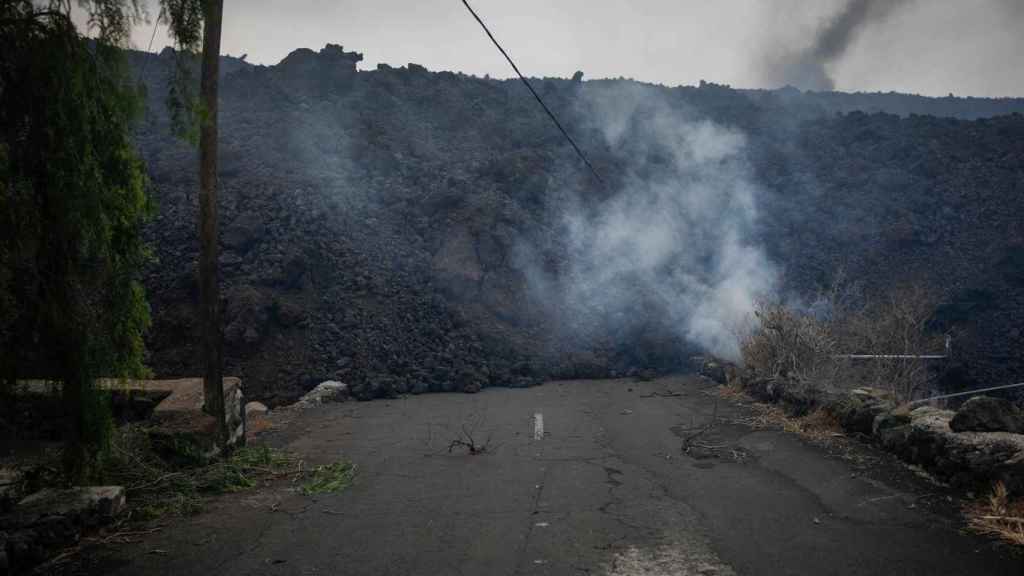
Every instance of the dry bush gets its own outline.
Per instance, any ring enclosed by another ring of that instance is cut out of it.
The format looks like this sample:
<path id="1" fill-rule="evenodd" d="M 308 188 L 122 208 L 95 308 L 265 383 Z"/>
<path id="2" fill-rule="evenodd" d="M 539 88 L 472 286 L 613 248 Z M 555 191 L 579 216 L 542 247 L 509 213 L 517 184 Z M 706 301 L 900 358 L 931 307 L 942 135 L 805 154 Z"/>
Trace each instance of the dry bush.
<path id="1" fill-rule="evenodd" d="M 741 334 L 741 354 L 746 367 L 761 377 L 787 377 L 825 387 L 848 388 L 868 386 L 893 392 L 899 400 L 908 401 L 927 391 L 934 375 L 927 361 L 919 358 L 872 358 L 850 359 L 847 354 L 910 356 L 944 353 L 944 335 L 929 331 L 929 323 L 937 307 L 937 298 L 927 289 L 914 285 L 902 285 L 877 298 L 858 302 L 857 290 L 834 286 L 820 295 L 811 306 L 801 309 L 779 303 L 759 303 L 756 307 L 752 325 Z"/>
<path id="2" fill-rule="evenodd" d="M 836 325 L 837 336 L 849 353 L 899 355 L 912 356 L 944 353 L 945 336 L 929 330 L 929 324 L 938 306 L 937 297 L 930 291 L 918 285 L 902 285 L 888 292 L 878 299 L 869 302 L 861 309 L 849 313 Z M 890 391 L 900 400 L 909 401 L 929 391 L 934 377 L 929 361 L 916 358 L 877 358 L 858 361 L 849 372 L 850 382 L 858 386 L 869 386 Z"/>
<path id="3" fill-rule="evenodd" d="M 819 380 L 830 377 L 830 368 L 834 363 L 832 357 L 837 351 L 836 341 L 831 332 L 831 325 L 808 314 L 778 303 L 758 303 L 754 312 L 755 324 L 741 341 L 740 348 L 745 366 L 762 377 L 792 377 L 803 380 Z"/>
<path id="4" fill-rule="evenodd" d="M 836 436 L 841 436 L 843 433 L 842 425 L 836 415 L 830 411 L 819 407 L 809 414 L 799 419 L 796 423 L 799 433 L 804 436 L 824 441 Z"/>
<path id="5" fill-rule="evenodd" d="M 971 529 L 979 533 L 997 537 L 1014 544 L 1024 546 L 1024 500 L 1011 500 L 1005 485 L 1000 482 L 995 484 L 992 492 L 986 501 L 978 502 L 967 506 L 965 513 Z"/>
<path id="6" fill-rule="evenodd" d="M 467 454 L 474 455 L 482 455 L 497 449 L 492 442 L 494 431 L 490 429 L 481 430 L 486 422 L 485 413 L 468 416 L 456 429 L 449 423 L 441 425 L 441 429 L 450 437 L 446 449 L 447 453 L 452 453 L 457 449 L 464 449 Z M 432 427 L 428 425 L 428 437 L 425 443 L 429 446 L 433 446 L 433 436 Z"/>
<path id="7" fill-rule="evenodd" d="M 481 443 L 473 437 L 474 430 L 470 429 L 463 425 L 461 429 L 461 437 L 456 438 L 451 440 L 448 447 L 448 452 L 451 453 L 456 448 L 460 447 L 465 449 L 468 454 L 475 455 L 483 454 L 487 452 L 490 446 L 491 438 L 490 434 L 485 441 Z"/>

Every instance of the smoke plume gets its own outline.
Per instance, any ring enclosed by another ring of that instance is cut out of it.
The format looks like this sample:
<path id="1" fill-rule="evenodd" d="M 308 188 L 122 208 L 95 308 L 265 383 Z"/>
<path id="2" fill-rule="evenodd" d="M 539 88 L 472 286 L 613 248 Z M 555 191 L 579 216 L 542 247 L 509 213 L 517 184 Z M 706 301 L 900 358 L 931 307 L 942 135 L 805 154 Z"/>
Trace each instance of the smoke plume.
<path id="1" fill-rule="evenodd" d="M 562 283 L 564 302 L 577 318 L 599 311 L 605 321 L 604 332 L 623 334 L 632 317 L 654 317 L 681 339 L 708 352 L 731 359 L 739 359 L 736 328 L 749 317 L 756 299 L 774 290 L 776 271 L 755 239 L 758 189 L 750 177 L 744 156 L 745 138 L 742 133 L 695 117 L 669 103 L 659 91 L 641 85 L 616 83 L 608 85 L 588 85 L 581 100 L 584 111 L 603 135 L 614 158 L 619 184 L 600 203 L 568 202 L 563 213 L 570 258 L 569 269 Z"/>
<path id="2" fill-rule="evenodd" d="M 913 0 L 848 0 L 839 12 L 821 26 L 811 42 L 801 49 L 771 55 L 764 64 L 763 73 L 768 85 L 791 85 L 805 90 L 826 91 L 835 89 L 835 82 L 829 71 L 829 66 L 842 59 L 851 45 L 865 29 L 886 19 L 899 7 Z"/>

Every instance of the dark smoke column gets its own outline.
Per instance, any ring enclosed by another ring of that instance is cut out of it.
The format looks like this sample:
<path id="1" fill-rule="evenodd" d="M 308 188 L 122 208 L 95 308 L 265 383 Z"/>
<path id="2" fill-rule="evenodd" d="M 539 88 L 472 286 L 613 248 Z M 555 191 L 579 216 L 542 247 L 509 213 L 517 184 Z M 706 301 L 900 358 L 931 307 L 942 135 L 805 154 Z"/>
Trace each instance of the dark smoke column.
<path id="1" fill-rule="evenodd" d="M 837 14 L 820 28 L 810 45 L 800 51 L 788 54 L 767 63 L 766 81 L 774 85 L 792 85 L 805 90 L 825 91 L 834 89 L 836 84 L 826 68 L 841 59 L 859 34 L 872 25 L 885 21 L 897 8 L 914 0 L 849 0 Z"/>

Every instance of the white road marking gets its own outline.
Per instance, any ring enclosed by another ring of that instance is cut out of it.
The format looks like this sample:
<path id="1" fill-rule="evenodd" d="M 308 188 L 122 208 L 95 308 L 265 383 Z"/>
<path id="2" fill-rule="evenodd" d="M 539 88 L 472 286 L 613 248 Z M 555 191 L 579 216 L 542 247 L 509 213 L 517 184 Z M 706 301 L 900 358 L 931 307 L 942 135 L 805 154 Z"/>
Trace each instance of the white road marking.
<path id="1" fill-rule="evenodd" d="M 539 440 L 543 439 L 544 434 L 544 430 L 543 417 L 542 413 L 539 412 L 534 414 L 534 439 Z"/>

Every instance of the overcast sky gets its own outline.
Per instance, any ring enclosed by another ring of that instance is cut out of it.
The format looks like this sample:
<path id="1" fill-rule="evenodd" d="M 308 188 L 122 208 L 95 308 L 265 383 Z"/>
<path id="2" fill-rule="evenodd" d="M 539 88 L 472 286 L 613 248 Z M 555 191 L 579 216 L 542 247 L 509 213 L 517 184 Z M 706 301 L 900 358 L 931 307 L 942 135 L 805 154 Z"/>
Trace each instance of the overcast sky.
<path id="1" fill-rule="evenodd" d="M 741 87 L 770 87 L 781 82 L 766 72 L 776 55 L 796 53 L 810 45 L 818 32 L 853 2 L 881 4 L 890 0 L 470 0 L 472 4 L 525 73 L 531 76 L 568 76 L 580 69 L 589 78 L 622 76 L 670 85 L 695 84 L 701 79 Z M 897 7 L 856 29 L 842 55 L 824 66 L 838 90 L 896 91 L 936 95 L 1024 96 L 1024 0 L 900 0 Z M 511 70 L 458 0 L 225 0 L 222 51 L 237 56 L 245 53 L 253 64 L 275 64 L 296 47 L 320 48 L 331 42 L 365 54 L 361 69 L 372 69 L 379 61 L 397 66 L 416 61 L 432 70 L 462 71 L 469 74 L 508 77 Z M 133 37 L 135 47 L 145 49 L 154 30 L 152 25 L 139 27 Z M 167 44 L 165 30 L 157 29 L 154 51 Z"/>

